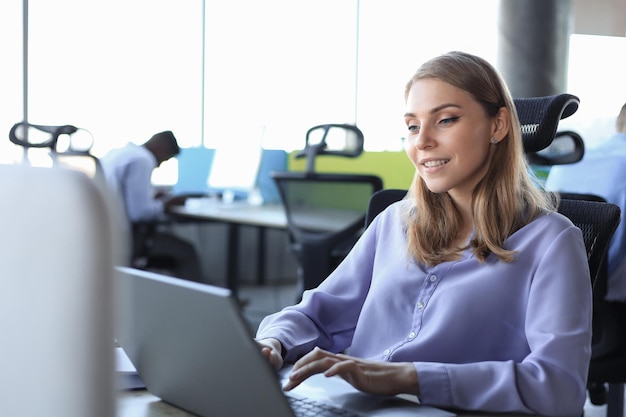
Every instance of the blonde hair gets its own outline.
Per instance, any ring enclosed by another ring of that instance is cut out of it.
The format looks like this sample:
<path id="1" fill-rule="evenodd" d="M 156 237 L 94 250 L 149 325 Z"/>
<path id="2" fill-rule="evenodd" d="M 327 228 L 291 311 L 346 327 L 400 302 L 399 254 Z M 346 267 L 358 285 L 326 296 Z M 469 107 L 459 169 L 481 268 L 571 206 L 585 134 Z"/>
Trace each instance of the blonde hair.
<path id="1" fill-rule="evenodd" d="M 515 253 L 503 247 L 505 240 L 513 233 L 530 222 L 543 210 L 554 211 L 556 203 L 550 194 L 539 188 L 529 169 L 523 150 L 520 122 L 509 90 L 497 71 L 486 60 L 470 54 L 454 51 L 432 59 L 422 65 L 406 85 L 405 100 L 414 82 L 424 79 L 437 79 L 468 92 L 484 109 L 488 117 L 495 117 L 501 107 L 506 107 L 510 114 L 509 133 L 495 147 L 488 171 L 485 176 L 477 185 L 473 193 L 472 203 L 474 234 L 469 244 L 478 260 L 483 263 L 491 252 L 501 261 L 513 262 Z M 415 208 L 409 215 L 407 228 L 409 251 L 417 261 L 433 266 L 450 259 L 459 249 L 452 247 L 460 226 L 460 215 L 448 193 L 434 193 L 428 190 L 424 181 L 416 173 L 409 195 L 415 202 Z"/>

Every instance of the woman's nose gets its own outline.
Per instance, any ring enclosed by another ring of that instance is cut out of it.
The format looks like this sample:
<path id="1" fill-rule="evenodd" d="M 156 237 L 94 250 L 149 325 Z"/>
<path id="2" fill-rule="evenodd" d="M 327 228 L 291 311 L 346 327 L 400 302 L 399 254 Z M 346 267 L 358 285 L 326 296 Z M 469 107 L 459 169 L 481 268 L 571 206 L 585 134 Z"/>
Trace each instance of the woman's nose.
<path id="1" fill-rule="evenodd" d="M 434 140 L 432 136 L 432 132 L 426 127 L 422 127 L 418 133 L 414 136 L 413 141 L 413 145 L 420 150 L 431 148 L 434 144 Z"/>

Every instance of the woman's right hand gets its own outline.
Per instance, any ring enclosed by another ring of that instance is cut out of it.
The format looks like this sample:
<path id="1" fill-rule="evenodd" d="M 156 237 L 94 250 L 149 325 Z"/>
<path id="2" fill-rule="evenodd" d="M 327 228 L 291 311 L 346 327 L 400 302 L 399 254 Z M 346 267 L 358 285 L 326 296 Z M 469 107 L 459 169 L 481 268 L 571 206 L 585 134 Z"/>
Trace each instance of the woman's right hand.
<path id="1" fill-rule="evenodd" d="M 279 369 L 283 366 L 282 347 L 281 343 L 276 339 L 270 338 L 263 339 L 257 340 L 262 352 L 268 359 L 270 363 L 274 368 Z"/>

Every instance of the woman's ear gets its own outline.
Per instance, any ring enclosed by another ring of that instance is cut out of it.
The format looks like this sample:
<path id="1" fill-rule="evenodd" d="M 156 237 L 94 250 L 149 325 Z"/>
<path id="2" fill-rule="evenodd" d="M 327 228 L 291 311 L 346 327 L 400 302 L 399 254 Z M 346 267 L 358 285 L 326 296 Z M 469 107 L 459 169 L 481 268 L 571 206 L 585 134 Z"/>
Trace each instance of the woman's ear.
<path id="1" fill-rule="evenodd" d="M 493 130 L 491 137 L 498 138 L 498 140 L 504 139 L 507 135 L 509 131 L 510 127 L 510 116 L 509 109 L 503 105 L 498 111 L 494 119 Z"/>

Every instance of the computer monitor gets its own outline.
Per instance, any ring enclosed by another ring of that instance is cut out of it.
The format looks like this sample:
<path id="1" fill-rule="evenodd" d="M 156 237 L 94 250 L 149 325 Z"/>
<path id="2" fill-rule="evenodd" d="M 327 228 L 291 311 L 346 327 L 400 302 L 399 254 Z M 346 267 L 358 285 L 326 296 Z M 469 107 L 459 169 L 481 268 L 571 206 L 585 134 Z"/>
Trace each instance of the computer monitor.
<path id="1" fill-rule="evenodd" d="M 216 147 L 211 167 L 207 181 L 209 192 L 217 192 L 229 197 L 225 199 L 247 197 L 258 185 L 258 178 L 263 152 L 263 141 L 265 134 L 265 126 L 259 126 L 257 133 L 244 137 L 240 140 L 235 139 L 228 141 L 223 141 Z"/>
<path id="2" fill-rule="evenodd" d="M 242 145 L 241 147 L 227 146 L 216 148 L 211 169 L 207 181 L 209 192 L 216 192 L 226 195 L 230 194 L 233 197 L 246 197 L 257 185 L 257 180 L 261 161 L 262 151 L 261 146 L 252 146 Z"/>

